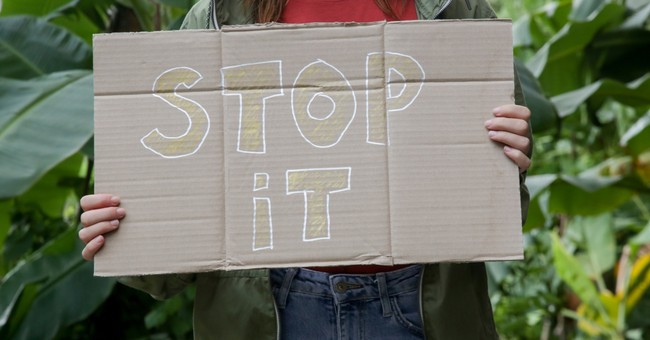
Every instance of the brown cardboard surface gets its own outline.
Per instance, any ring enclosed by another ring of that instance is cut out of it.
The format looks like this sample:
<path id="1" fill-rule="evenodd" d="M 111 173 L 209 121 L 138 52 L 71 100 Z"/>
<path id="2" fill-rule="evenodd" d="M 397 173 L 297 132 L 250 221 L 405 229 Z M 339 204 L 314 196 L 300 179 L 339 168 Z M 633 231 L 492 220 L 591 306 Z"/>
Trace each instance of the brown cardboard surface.
<path id="1" fill-rule="evenodd" d="M 94 38 L 96 191 L 119 195 L 127 212 L 118 232 L 109 235 L 104 247 L 95 258 L 95 275 L 110 276 L 268 267 L 496 260 L 522 258 L 522 245 L 517 169 L 488 138 L 482 123 L 491 116 L 492 107 L 512 102 L 513 82 L 510 21 L 483 20 L 352 24 L 285 25 L 230 27 L 220 31 L 189 31 L 98 35 Z"/>

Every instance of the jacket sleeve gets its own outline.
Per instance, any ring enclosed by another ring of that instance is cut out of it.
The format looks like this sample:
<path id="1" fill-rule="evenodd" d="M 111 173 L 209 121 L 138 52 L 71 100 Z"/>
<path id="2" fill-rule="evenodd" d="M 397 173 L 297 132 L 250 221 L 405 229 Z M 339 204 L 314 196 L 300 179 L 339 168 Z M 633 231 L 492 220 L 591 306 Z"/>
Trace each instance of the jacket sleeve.
<path id="1" fill-rule="evenodd" d="M 530 196 L 529 191 L 525 183 L 527 172 L 520 173 L 519 181 L 520 183 L 520 195 L 521 211 L 522 227 L 525 223 L 527 218 L 528 210 L 530 202 Z M 515 88 L 514 92 L 515 104 L 519 105 L 526 106 L 525 98 L 518 75 L 516 68 L 514 68 L 514 72 Z M 529 123 L 530 150 L 528 155 L 532 160 L 533 141 L 532 130 Z"/>
<path id="2" fill-rule="evenodd" d="M 210 14 L 211 6 L 210 4 L 212 0 L 201 0 L 194 5 L 187 14 L 183 21 L 181 25 L 181 29 L 214 29 L 214 25 L 210 19 Z"/>
<path id="3" fill-rule="evenodd" d="M 480 19 L 497 18 L 496 14 L 486 0 L 451 0 L 449 4 L 441 14 L 441 18 L 448 19 Z"/>
<path id="4" fill-rule="evenodd" d="M 132 276 L 118 278 L 119 282 L 133 288 L 140 290 L 149 294 L 155 299 L 160 300 L 166 299 L 180 292 L 188 285 L 194 282 L 196 274 L 166 274 L 162 275 Z"/>
<path id="5" fill-rule="evenodd" d="M 212 19 L 212 12 L 216 14 L 217 25 L 233 25 L 250 24 L 254 23 L 252 17 L 251 11 L 244 6 L 242 0 L 200 0 L 189 11 L 181 25 L 181 29 L 215 29 L 215 23 Z"/>

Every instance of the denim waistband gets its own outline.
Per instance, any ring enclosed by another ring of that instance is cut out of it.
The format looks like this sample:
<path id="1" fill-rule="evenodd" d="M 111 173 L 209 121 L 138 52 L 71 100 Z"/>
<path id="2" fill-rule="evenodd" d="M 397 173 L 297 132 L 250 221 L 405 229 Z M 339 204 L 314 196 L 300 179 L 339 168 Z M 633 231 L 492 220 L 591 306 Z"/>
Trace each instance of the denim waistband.
<path id="1" fill-rule="evenodd" d="M 332 274 L 301 268 L 284 268 L 271 270 L 271 281 L 275 289 L 279 290 L 277 302 L 279 307 L 283 309 L 287 294 L 295 292 L 333 298 L 337 304 L 360 300 L 379 299 L 383 301 L 389 297 L 419 290 L 422 265 L 413 265 L 399 270 L 373 274 Z"/>

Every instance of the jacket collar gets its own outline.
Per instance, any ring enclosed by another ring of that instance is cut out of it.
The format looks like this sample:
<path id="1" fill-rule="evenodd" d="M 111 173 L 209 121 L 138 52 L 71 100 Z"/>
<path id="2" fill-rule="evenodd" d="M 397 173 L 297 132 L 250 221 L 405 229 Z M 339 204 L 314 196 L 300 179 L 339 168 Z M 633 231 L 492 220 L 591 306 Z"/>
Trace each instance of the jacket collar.
<path id="1" fill-rule="evenodd" d="M 453 0 L 415 0 L 417 12 L 418 12 L 418 19 L 423 20 L 431 20 L 437 18 L 440 14 Z"/>

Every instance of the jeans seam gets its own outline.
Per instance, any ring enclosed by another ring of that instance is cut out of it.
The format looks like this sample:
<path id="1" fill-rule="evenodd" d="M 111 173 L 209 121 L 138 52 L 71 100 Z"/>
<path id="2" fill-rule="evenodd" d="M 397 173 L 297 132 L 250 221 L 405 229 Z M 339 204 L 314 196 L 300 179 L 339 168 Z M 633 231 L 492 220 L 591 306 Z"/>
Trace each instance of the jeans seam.
<path id="1" fill-rule="evenodd" d="M 389 292 L 389 296 L 394 297 L 392 296 L 397 296 L 410 293 L 417 292 L 419 287 L 415 286 L 414 287 L 402 290 L 394 291 Z"/>
<path id="2" fill-rule="evenodd" d="M 399 324 L 400 324 L 416 335 L 423 336 L 423 328 L 416 325 L 412 322 L 405 318 L 400 309 L 395 297 L 391 297 L 391 302 L 395 318 Z"/>

